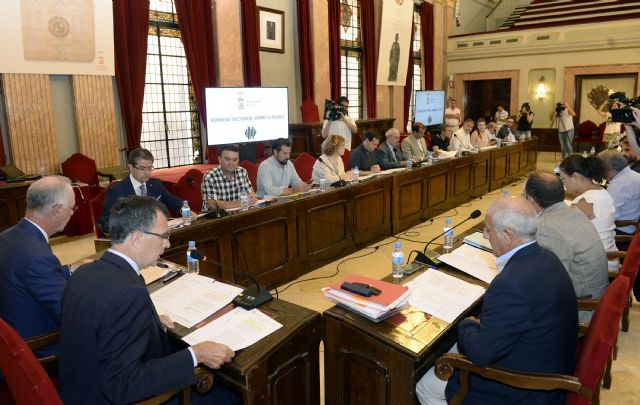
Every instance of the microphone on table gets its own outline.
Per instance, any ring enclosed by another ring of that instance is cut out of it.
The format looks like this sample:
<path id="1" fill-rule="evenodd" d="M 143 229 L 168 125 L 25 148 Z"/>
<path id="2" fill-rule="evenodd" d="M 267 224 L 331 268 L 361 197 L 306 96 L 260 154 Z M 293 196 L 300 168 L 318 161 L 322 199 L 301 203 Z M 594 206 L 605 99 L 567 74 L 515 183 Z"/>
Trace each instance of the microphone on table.
<path id="1" fill-rule="evenodd" d="M 205 217 L 210 218 L 221 218 L 227 216 L 229 216 L 229 213 L 225 210 L 220 208 L 216 199 L 210 199 L 214 204 L 216 208 L 215 210 L 211 210 L 205 214 Z"/>
<path id="2" fill-rule="evenodd" d="M 211 263 L 230 269 L 235 273 L 248 278 L 255 284 L 246 288 L 244 291 L 234 298 L 233 303 L 246 309 L 251 309 L 256 308 L 265 303 L 273 299 L 273 297 L 267 289 L 261 286 L 253 276 L 247 272 L 242 272 L 230 266 L 228 266 L 217 261 L 211 261 Z M 196 250 L 192 250 L 190 253 L 191 257 L 196 260 L 207 261 L 207 256 Z"/>
<path id="3" fill-rule="evenodd" d="M 440 237 L 458 227 L 469 220 L 478 218 L 481 214 L 481 210 L 474 210 L 467 218 L 459 223 L 448 230 L 443 232 L 428 242 L 425 246 L 422 252 L 416 251 L 417 255 L 413 262 L 418 262 L 436 268 L 438 268 L 441 263 L 438 259 L 439 254 L 437 252 L 427 249 L 430 244 Z"/>
<path id="4" fill-rule="evenodd" d="M 470 150 L 459 137 L 458 138 L 456 133 L 454 133 L 453 136 L 459 141 L 459 145 L 463 147 L 464 149 L 463 153 L 464 152 L 469 152 Z"/>
<path id="5" fill-rule="evenodd" d="M 327 167 L 337 176 L 338 176 L 339 180 L 331 184 L 332 188 L 333 187 L 345 186 L 347 184 L 345 180 L 341 178 L 340 174 L 335 169 L 332 165 L 327 164 L 322 158 L 323 157 L 318 157 L 318 161 L 319 161 Z"/>

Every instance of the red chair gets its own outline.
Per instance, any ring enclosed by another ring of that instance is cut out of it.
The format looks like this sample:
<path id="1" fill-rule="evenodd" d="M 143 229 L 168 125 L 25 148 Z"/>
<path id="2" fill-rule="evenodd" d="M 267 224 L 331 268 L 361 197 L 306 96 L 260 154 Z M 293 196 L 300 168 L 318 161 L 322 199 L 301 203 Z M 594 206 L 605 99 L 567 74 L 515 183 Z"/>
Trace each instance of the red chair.
<path id="1" fill-rule="evenodd" d="M 598 129 L 598 127 L 592 121 L 588 120 L 579 124 L 574 138 L 575 148 L 576 152 L 579 151 L 580 143 L 588 143 L 590 148 L 593 144 L 594 140 L 593 139 Z"/>
<path id="2" fill-rule="evenodd" d="M 8 397 L 5 390 L 1 399 L 3 404 L 14 402 L 19 405 L 63 405 L 61 400 L 52 381 L 28 345 L 4 320 L 0 318 L 0 366 L 12 398 Z"/>
<path id="3" fill-rule="evenodd" d="M 315 165 L 316 159 L 312 156 L 305 152 L 301 152 L 298 156 L 293 163 L 297 173 L 303 182 L 308 182 L 312 177 L 313 166 Z"/>
<path id="4" fill-rule="evenodd" d="M 184 200 L 187 200 L 191 209 L 196 212 L 200 212 L 202 209 L 202 200 L 201 185 L 204 175 L 199 169 L 191 169 L 183 175 L 173 187 L 175 195 Z"/>
<path id="5" fill-rule="evenodd" d="M 577 348 L 577 364 L 573 375 L 564 375 L 520 372 L 497 367 L 479 367 L 474 364 L 464 355 L 447 353 L 436 361 L 436 373 L 440 379 L 446 380 L 452 376 L 454 367 L 460 369 L 461 387 L 449 404 L 455 405 L 461 404 L 468 389 L 468 376 L 469 372 L 477 374 L 488 380 L 493 380 L 511 386 L 524 389 L 541 390 L 554 390 L 559 389 L 569 391 L 564 404 L 577 405 L 587 405 L 598 399 L 601 380 L 616 341 L 621 317 L 628 294 L 629 282 L 628 277 L 618 277 L 607 289 L 597 306 L 583 340 L 579 344 Z"/>
<path id="6" fill-rule="evenodd" d="M 312 122 L 316 123 L 321 121 L 319 113 L 318 107 L 312 99 L 308 99 L 304 101 L 300 107 L 302 118 L 303 123 Z"/>
<path id="7" fill-rule="evenodd" d="M 119 182 L 119 180 L 115 180 L 110 183 L 107 187 L 102 189 L 95 197 L 91 199 L 90 204 L 92 218 L 93 220 L 96 237 L 99 238 L 106 236 L 103 230 L 106 225 L 102 222 L 102 218 L 104 214 L 103 208 L 104 202 L 108 188 Z"/>
<path id="8" fill-rule="evenodd" d="M 347 149 L 345 149 L 342 159 L 344 164 L 345 171 L 348 171 L 349 169 L 349 164 L 348 164 L 351 151 Z"/>
<path id="9" fill-rule="evenodd" d="M 95 197 L 100 192 L 101 188 L 99 185 L 99 176 L 106 177 L 111 181 L 115 180 L 113 175 L 98 172 L 96 164 L 94 160 L 80 153 L 75 153 L 65 160 L 61 165 L 63 175 L 71 179 L 72 181 L 85 183 L 93 186 L 90 191 L 91 193 L 91 197 Z"/>
<path id="10" fill-rule="evenodd" d="M 257 190 L 257 178 L 258 166 L 254 164 L 247 160 L 245 160 L 240 163 L 241 168 L 242 167 L 246 169 L 247 171 L 249 179 L 254 190 L 254 191 Z"/>

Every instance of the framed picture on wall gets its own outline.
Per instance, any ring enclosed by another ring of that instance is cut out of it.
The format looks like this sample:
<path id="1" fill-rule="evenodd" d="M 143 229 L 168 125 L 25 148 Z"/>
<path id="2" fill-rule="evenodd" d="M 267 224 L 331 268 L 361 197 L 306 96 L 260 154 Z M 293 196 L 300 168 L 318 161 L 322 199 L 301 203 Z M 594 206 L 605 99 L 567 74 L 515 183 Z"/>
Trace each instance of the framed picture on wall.
<path id="1" fill-rule="evenodd" d="M 259 45 L 261 51 L 284 53 L 284 12 L 282 11 L 266 8 L 258 7 L 259 19 Z"/>

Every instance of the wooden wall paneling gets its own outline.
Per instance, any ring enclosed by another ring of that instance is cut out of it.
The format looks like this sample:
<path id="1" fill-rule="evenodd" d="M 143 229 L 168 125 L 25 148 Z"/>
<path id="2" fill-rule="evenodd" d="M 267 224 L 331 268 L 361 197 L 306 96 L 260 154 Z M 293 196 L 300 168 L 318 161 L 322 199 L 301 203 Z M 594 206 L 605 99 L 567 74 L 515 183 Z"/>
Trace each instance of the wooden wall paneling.
<path id="1" fill-rule="evenodd" d="M 396 174 L 393 181 L 393 190 L 391 195 L 392 203 L 391 201 L 393 233 L 395 234 L 416 224 L 421 220 L 426 206 L 427 184 L 425 175 L 427 169 L 416 169 Z"/>
<path id="2" fill-rule="evenodd" d="M 454 161 L 449 161 L 435 164 L 426 169 L 427 193 L 425 197 L 426 207 L 421 219 L 428 219 L 436 216 L 452 207 L 450 200 L 452 194 L 451 187 L 451 182 L 450 178 L 454 169 Z"/>
<path id="3" fill-rule="evenodd" d="M 472 176 L 473 174 L 473 155 L 462 157 L 454 160 L 454 165 L 451 176 L 451 202 L 456 206 L 465 203 L 470 200 L 471 193 L 473 182 Z"/>
<path id="4" fill-rule="evenodd" d="M 197 239 L 197 250 L 206 256 L 208 260 L 199 262 L 200 274 L 219 279 L 224 279 L 228 281 L 233 281 L 233 275 L 229 276 L 224 274 L 224 270 L 220 263 L 222 262 L 221 253 L 223 241 L 216 236 L 213 236 L 202 239 Z M 175 243 L 172 239 L 172 247 L 166 250 L 162 257 L 168 260 L 186 266 L 186 253 L 188 246 L 188 241 L 180 239 L 180 243 Z"/>
<path id="5" fill-rule="evenodd" d="M 59 162 L 56 139 L 50 82 L 48 75 L 38 74 L 2 74 L 8 128 L 12 160 L 13 164 L 28 174 L 37 174 L 41 163 L 45 164 L 47 173 L 59 173 Z"/>
<path id="6" fill-rule="evenodd" d="M 488 192 L 490 180 L 489 176 L 490 152 L 486 152 L 480 153 L 473 156 L 473 185 L 471 197 L 478 197 Z"/>
<path id="7" fill-rule="evenodd" d="M 507 181 L 508 157 L 508 153 L 507 148 L 498 148 L 490 151 L 491 156 L 490 161 L 491 168 L 490 173 L 491 177 L 490 182 L 490 190 L 492 191 L 501 188 Z"/>
<path id="8" fill-rule="evenodd" d="M 116 166 L 120 164 L 116 129 L 115 106 L 112 80 L 111 76 L 79 75 L 73 75 L 71 81 L 72 85 L 76 132 L 78 140 L 78 152 L 95 160 L 98 168 Z"/>
<path id="9" fill-rule="evenodd" d="M 352 188 L 353 193 L 352 204 L 352 222 L 354 242 L 358 245 L 362 246 L 369 243 L 386 238 L 391 233 L 390 208 L 390 201 L 392 177 L 384 177 L 360 184 Z"/>
<path id="10" fill-rule="evenodd" d="M 518 144 L 508 148 L 508 178 L 509 178 L 508 182 L 511 182 L 519 177 L 520 164 L 522 152 L 522 143 L 518 143 Z"/>

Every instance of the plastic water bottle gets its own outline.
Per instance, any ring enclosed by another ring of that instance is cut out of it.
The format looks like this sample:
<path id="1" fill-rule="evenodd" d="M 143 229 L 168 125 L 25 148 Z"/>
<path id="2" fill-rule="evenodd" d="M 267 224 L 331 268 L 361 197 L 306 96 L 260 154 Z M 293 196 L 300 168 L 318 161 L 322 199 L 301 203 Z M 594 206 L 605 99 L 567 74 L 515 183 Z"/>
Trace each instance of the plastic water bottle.
<path id="1" fill-rule="evenodd" d="M 431 152 L 428 153 L 427 161 L 427 165 L 429 166 L 433 164 L 433 153 Z"/>
<path id="2" fill-rule="evenodd" d="M 591 156 L 595 155 L 595 148 L 593 145 L 590 150 L 590 155 L 593 155 Z"/>
<path id="3" fill-rule="evenodd" d="M 360 175 L 359 169 L 356 165 L 353 170 L 353 181 L 358 184 Z"/>
<path id="4" fill-rule="evenodd" d="M 411 159 L 408 159 L 406 162 L 406 167 L 407 169 L 411 169 L 412 168 L 412 164 L 413 164 Z"/>
<path id="5" fill-rule="evenodd" d="M 502 192 L 502 196 L 504 197 L 508 197 L 509 195 L 509 191 L 505 189 L 503 189 Z"/>
<path id="6" fill-rule="evenodd" d="M 184 200 L 181 209 L 182 223 L 185 227 L 191 224 L 191 221 L 190 208 L 187 200 Z"/>
<path id="7" fill-rule="evenodd" d="M 392 254 L 392 275 L 394 280 L 398 280 L 403 277 L 404 263 L 404 256 L 403 252 L 401 248 L 401 242 L 397 241 L 396 240 Z"/>
<path id="8" fill-rule="evenodd" d="M 240 203 L 241 211 L 248 211 L 249 207 L 249 198 L 246 189 L 243 189 L 240 196 Z"/>
<path id="9" fill-rule="evenodd" d="M 450 217 L 445 218 L 445 224 L 443 230 L 444 235 L 444 239 L 443 248 L 445 252 L 447 252 L 451 251 L 453 247 L 453 243 L 454 235 L 452 227 L 452 221 Z"/>
<path id="10" fill-rule="evenodd" d="M 474 153 L 478 153 L 480 150 L 480 142 L 481 141 L 477 140 L 474 146 Z"/>
<path id="11" fill-rule="evenodd" d="M 322 173 L 319 180 L 319 188 L 320 192 L 322 192 L 326 191 L 326 179 L 324 175 L 324 173 Z"/>
<path id="12" fill-rule="evenodd" d="M 195 241 L 189 241 L 188 243 L 187 258 L 187 271 L 188 273 L 199 274 L 199 260 L 196 259 L 191 257 L 191 252 L 197 250 L 195 245 Z"/>
<path id="13" fill-rule="evenodd" d="M 554 168 L 554 174 L 558 176 L 560 175 L 560 170 L 559 165 L 556 165 Z"/>

